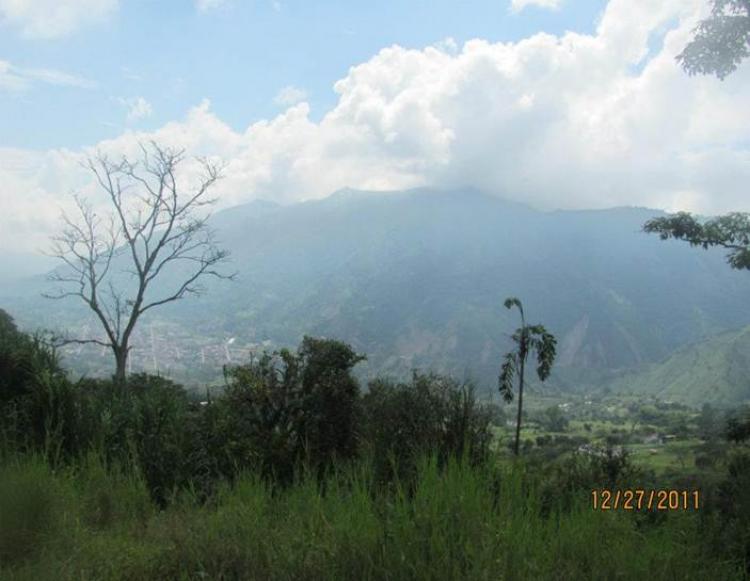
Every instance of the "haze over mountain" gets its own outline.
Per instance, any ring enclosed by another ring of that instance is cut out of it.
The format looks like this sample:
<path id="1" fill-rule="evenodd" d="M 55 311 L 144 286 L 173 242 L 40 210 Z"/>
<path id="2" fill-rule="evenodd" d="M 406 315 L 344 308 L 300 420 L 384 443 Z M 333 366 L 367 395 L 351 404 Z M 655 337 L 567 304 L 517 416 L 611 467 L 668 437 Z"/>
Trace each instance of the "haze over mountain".
<path id="1" fill-rule="evenodd" d="M 10 282 L 19 280 L 36 275 L 42 274 L 56 267 L 58 262 L 54 259 L 37 253 L 29 252 L 12 252 L 6 251 L 2 253 L 2 261 L 0 261 L 0 281 L 6 284 Z"/>
<path id="2" fill-rule="evenodd" d="M 369 356 L 361 373 L 404 375 L 417 368 L 472 375 L 488 388 L 495 385 L 500 360 L 519 321 L 501 305 L 507 296 L 522 297 L 530 323 L 541 322 L 559 338 L 559 362 L 550 385 L 562 388 L 603 384 L 616 371 L 661 361 L 677 349 L 720 332 L 750 324 L 750 277 L 727 267 L 722 252 L 697 250 L 680 243 L 667 243 L 641 232 L 642 223 L 660 212 L 641 208 L 620 208 L 608 210 L 542 212 L 470 189 L 449 191 L 419 190 L 385 193 L 342 190 L 325 199 L 285 206 L 259 201 L 218 212 L 212 220 L 222 244 L 232 252 L 235 282 L 213 284 L 205 296 L 173 304 L 145 318 L 135 345 L 134 366 L 171 371 L 178 379 L 190 372 L 204 379 L 219 376 L 222 359 L 247 357 L 237 348 L 295 346 L 305 334 L 340 338 Z M 39 298 L 43 283 L 40 277 L 4 286 L 2 305 L 25 327 L 69 327 L 79 331 L 88 314 L 74 301 L 56 302 Z M 108 372 L 108 358 L 91 358 L 89 350 L 67 355 L 70 364 L 81 371 Z M 224 346 L 213 359 L 207 343 Z"/>

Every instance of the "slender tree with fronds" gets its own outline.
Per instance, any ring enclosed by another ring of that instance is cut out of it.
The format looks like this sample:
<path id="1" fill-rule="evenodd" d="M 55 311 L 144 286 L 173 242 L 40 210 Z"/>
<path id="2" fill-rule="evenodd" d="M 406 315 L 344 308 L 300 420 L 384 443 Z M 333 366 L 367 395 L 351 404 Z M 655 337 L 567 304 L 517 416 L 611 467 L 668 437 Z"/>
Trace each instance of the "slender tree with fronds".
<path id="1" fill-rule="evenodd" d="M 518 298 L 513 297 L 506 299 L 504 306 L 509 309 L 517 306 L 521 317 L 521 327 L 516 330 L 512 336 L 516 348 L 505 355 L 499 378 L 499 390 L 505 401 L 509 404 L 514 398 L 514 379 L 518 377 L 518 405 L 515 440 L 514 445 L 514 455 L 519 456 L 520 437 L 522 414 L 525 365 L 530 355 L 536 352 L 537 362 L 537 374 L 540 380 L 544 381 L 549 377 L 556 354 L 556 338 L 541 325 L 527 325 L 522 303 Z"/>

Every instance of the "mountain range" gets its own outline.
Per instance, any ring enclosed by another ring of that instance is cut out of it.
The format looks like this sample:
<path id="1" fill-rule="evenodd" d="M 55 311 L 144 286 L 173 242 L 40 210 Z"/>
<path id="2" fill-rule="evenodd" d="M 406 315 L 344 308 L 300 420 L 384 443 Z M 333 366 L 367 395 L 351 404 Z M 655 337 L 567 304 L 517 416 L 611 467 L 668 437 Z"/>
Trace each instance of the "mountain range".
<path id="1" fill-rule="evenodd" d="M 713 336 L 750 325 L 750 275 L 730 269 L 720 251 L 705 251 L 642 233 L 642 223 L 662 212 L 641 208 L 576 211 L 541 211 L 472 189 L 444 190 L 422 189 L 389 193 L 342 190 L 324 199 L 283 206 L 270 202 L 255 202 L 219 211 L 211 220 L 222 245 L 230 251 L 236 280 L 211 282 L 206 295 L 170 304 L 143 321 L 134 365 L 171 371 L 179 380 L 218 377 L 222 361 L 238 362 L 243 345 L 249 349 L 295 346 L 305 334 L 340 338 L 369 357 L 359 370 L 365 378 L 380 374 L 403 376 L 418 368 L 471 376 L 488 389 L 495 386 L 501 356 L 510 346 L 510 335 L 518 325 L 517 314 L 502 307 L 505 297 L 516 296 L 522 299 L 530 323 L 542 323 L 559 338 L 559 356 L 549 389 L 597 388 L 608 382 L 632 391 L 636 373 L 657 391 L 672 394 L 679 390 L 678 363 L 653 371 L 672 356 L 683 358 L 704 339 L 725 344 L 731 335 Z M 6 283 L 0 293 L 0 304 L 26 328 L 96 328 L 82 307 L 42 299 L 43 276 Z M 97 373 L 104 369 L 84 350 L 66 355 L 74 368 Z M 725 392 L 731 400 L 750 398 L 750 385 Z"/>

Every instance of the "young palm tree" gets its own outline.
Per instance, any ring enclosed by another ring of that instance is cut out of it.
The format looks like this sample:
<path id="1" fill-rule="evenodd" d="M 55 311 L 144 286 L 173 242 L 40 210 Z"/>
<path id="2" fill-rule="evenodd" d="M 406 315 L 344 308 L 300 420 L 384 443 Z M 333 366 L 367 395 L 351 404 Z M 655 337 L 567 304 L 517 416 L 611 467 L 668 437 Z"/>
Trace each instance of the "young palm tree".
<path id="1" fill-rule="evenodd" d="M 518 375 L 518 406 L 514 454 L 518 457 L 522 414 L 525 364 L 530 354 L 535 351 L 538 363 L 537 374 L 541 381 L 546 380 L 550 373 L 556 354 L 556 338 L 541 325 L 527 325 L 521 301 L 516 297 L 507 298 L 504 304 L 506 308 L 510 309 L 515 305 L 519 310 L 522 324 L 512 336 L 516 349 L 506 354 L 499 378 L 499 390 L 506 402 L 510 403 L 513 398 L 513 388 L 514 378 Z"/>

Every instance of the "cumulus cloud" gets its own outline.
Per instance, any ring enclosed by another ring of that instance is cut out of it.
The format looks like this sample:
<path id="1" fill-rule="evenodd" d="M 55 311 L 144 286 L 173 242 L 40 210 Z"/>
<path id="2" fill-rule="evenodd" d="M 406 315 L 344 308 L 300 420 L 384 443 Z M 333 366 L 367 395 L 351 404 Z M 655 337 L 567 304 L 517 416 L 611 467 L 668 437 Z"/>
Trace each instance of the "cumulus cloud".
<path id="1" fill-rule="evenodd" d="M 633 205 L 714 213 L 750 209 L 746 186 L 750 181 L 750 66 L 746 63 L 723 83 L 712 77 L 688 77 L 675 63 L 674 56 L 682 50 L 705 6 L 704 0 L 665 0 L 657 5 L 647 0 L 611 0 L 593 35 L 570 33 L 559 36 L 540 33 L 514 43 L 494 43 L 477 39 L 456 47 L 433 46 L 418 50 L 390 46 L 352 69 L 334 86 L 339 102 L 318 121 L 312 120 L 307 102 L 294 103 L 274 118 L 253 123 L 245 131 L 236 131 L 212 112 L 208 100 L 191 110 L 186 117 L 149 133 L 129 132 L 96 146 L 110 152 L 137 152 L 137 141 L 151 139 L 183 147 L 195 155 L 216 155 L 227 161 L 226 178 L 216 187 L 224 206 L 264 197 L 285 202 L 323 197 L 342 187 L 382 190 L 424 186 L 451 187 L 471 186 L 541 208 L 597 208 Z M 55 151 L 39 154 L 10 153 L 23 161 L 19 170 L 4 162 L 5 152 L 0 151 L 1 204 L 42 220 L 32 208 L 66 197 L 66 184 L 87 183 L 74 162 L 77 153 Z M 0 218 L 0 247 L 23 240 L 29 230 L 7 228 Z"/>
<path id="2" fill-rule="evenodd" d="M 48 39 L 63 37 L 71 34 L 79 29 L 105 20 L 113 14 L 118 8 L 119 0 L 0 0 L 0 23 L 19 30 L 24 37 Z"/>
<path id="3" fill-rule="evenodd" d="M 517 13 L 530 6 L 534 6 L 542 8 L 556 10 L 561 6 L 563 0 L 511 0 L 510 10 Z"/>
<path id="4" fill-rule="evenodd" d="M 24 91 L 35 83 L 41 83 L 60 86 L 66 86 L 89 89 L 97 87 L 95 82 L 79 76 L 52 69 L 18 67 L 6 61 L 0 60 L 0 91 Z"/>
<path id="5" fill-rule="evenodd" d="M 295 105 L 306 99 L 307 95 L 306 91 L 295 86 L 289 85 L 280 90 L 274 99 L 274 103 L 281 106 L 290 106 Z"/>
<path id="6" fill-rule="evenodd" d="M 140 96 L 139 97 L 129 98 L 120 98 L 119 100 L 120 104 L 127 108 L 127 121 L 131 123 L 150 116 L 153 112 L 152 105 L 147 100 Z"/>
<path id="7" fill-rule="evenodd" d="M 71 209 L 71 193 L 87 186 L 87 176 L 82 174 L 78 162 L 81 158 L 78 154 L 63 150 L 54 150 L 43 152 L 0 147 L 0 181 L 3 185 L 0 195 L 0 205 L 4 210 L 0 219 L 0 249 L 35 251 L 49 247 L 48 236 L 59 227 L 59 216 L 62 208 Z M 58 184 L 53 183 L 58 179 L 63 180 Z"/>

